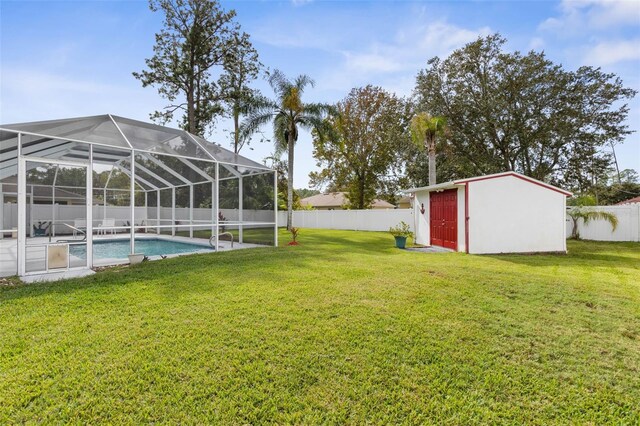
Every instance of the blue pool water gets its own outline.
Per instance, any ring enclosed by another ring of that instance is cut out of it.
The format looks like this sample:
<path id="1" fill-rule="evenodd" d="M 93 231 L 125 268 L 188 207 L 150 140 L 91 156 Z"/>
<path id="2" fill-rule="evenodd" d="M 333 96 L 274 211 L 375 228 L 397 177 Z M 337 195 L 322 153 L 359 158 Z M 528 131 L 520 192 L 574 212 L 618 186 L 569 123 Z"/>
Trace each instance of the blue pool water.
<path id="1" fill-rule="evenodd" d="M 187 253 L 204 250 L 213 250 L 209 246 L 159 239 L 148 239 L 136 239 L 135 248 L 136 253 L 141 253 L 147 256 L 154 256 Z M 130 253 L 130 245 L 128 239 L 102 241 L 98 240 L 93 240 L 93 251 L 94 259 L 126 259 Z M 70 245 L 70 254 L 82 258 L 86 258 L 86 245 Z"/>

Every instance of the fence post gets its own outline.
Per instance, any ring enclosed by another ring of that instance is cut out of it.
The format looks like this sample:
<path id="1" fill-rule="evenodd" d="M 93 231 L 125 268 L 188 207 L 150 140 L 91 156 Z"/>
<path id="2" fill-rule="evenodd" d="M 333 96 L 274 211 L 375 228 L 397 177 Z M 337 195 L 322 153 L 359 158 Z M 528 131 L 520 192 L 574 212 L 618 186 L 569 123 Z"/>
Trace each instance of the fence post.
<path id="1" fill-rule="evenodd" d="M 3 186 L 1 182 L 0 185 L 0 239 L 4 238 L 4 198 Z"/>
<path id="2" fill-rule="evenodd" d="M 631 212 L 631 241 L 636 241 L 640 242 L 640 204 L 631 204 L 636 209 L 632 209 Z M 635 224 L 635 233 L 633 229 L 634 228 L 633 224 Z M 633 219 L 635 215 L 635 220 Z"/>

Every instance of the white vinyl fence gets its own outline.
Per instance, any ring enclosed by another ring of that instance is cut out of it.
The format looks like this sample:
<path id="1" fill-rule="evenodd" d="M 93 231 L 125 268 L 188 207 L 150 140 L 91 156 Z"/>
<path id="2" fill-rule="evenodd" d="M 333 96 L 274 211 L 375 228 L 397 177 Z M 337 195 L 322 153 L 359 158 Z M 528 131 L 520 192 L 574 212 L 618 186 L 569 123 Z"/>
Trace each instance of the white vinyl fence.
<path id="1" fill-rule="evenodd" d="M 598 206 L 592 208 L 600 211 L 604 211 L 615 214 L 618 219 L 618 224 L 616 230 L 612 232 L 612 228 L 608 221 L 601 220 L 589 221 L 586 225 L 580 220 L 578 226 L 578 231 L 581 239 L 603 241 L 632 241 L 636 242 L 640 241 L 640 204 L 628 204 L 630 205 L 610 206 Z M 567 223 L 566 234 L 568 238 L 571 235 L 573 222 L 571 218 L 567 216 Z"/>
<path id="2" fill-rule="evenodd" d="M 293 212 L 293 223 L 295 227 L 349 230 L 378 231 L 385 231 L 403 221 L 410 225 L 413 232 L 414 222 L 412 209 L 396 209 L 394 210 L 309 210 Z M 640 241 L 640 204 L 613 206 L 600 206 L 592 208 L 614 213 L 617 217 L 619 224 L 613 233 L 610 224 L 602 220 L 591 221 L 586 225 L 579 221 L 579 231 L 581 238 L 589 240 L 610 241 Z M 286 211 L 278 211 L 278 226 L 286 226 Z M 568 217 L 566 232 L 567 237 L 571 236 L 572 222 Z"/>
<path id="3" fill-rule="evenodd" d="M 295 227 L 346 230 L 373 231 L 388 231 L 391 226 L 394 226 L 403 221 L 410 225 L 413 231 L 413 209 L 390 209 L 388 210 L 302 210 L 293 212 L 293 224 Z M 280 211 L 278 214 L 278 222 L 279 226 L 286 226 L 286 211 Z"/>
<path id="4" fill-rule="evenodd" d="M 413 231 L 414 222 L 412 209 L 391 209 L 389 210 L 312 210 L 294 211 L 293 222 L 295 227 L 347 230 L 374 231 L 385 231 L 403 221 L 410 225 Z M 640 241 L 640 204 L 617 206 L 601 206 L 593 208 L 614 213 L 618 218 L 618 227 L 613 233 L 609 223 L 601 220 L 591 221 L 586 225 L 580 221 L 578 230 L 582 239 L 605 241 Z M 129 219 L 130 212 L 129 207 L 107 207 L 106 211 L 100 206 L 95 206 L 93 212 L 96 226 L 103 218 L 112 218 L 116 220 L 116 226 L 123 226 Z M 74 219 L 84 217 L 84 206 L 70 206 L 60 205 L 55 207 L 55 219 L 73 225 Z M 1 228 L 8 229 L 17 228 L 17 205 L 13 203 L 4 203 Z M 147 225 L 156 225 L 156 207 L 136 207 L 136 224 L 140 225 L 144 220 Z M 29 222 L 36 225 L 39 220 L 51 220 L 52 205 L 34 205 Z M 244 210 L 242 220 L 252 222 L 272 222 L 273 212 L 267 211 Z M 195 208 L 193 213 L 194 221 L 211 221 L 211 210 Z M 221 209 L 222 214 L 228 220 L 234 221 L 239 219 L 237 209 Z M 189 214 L 187 208 L 176 208 L 175 220 L 188 221 Z M 171 219 L 171 208 L 160 207 L 160 218 L 166 220 Z M 278 211 L 278 226 L 286 226 L 286 211 Z M 567 218 L 566 236 L 570 236 L 573 224 L 570 218 Z"/>
<path id="5" fill-rule="evenodd" d="M 62 234 L 71 232 L 68 228 L 60 225 L 62 222 L 73 226 L 76 219 L 85 217 L 86 207 L 82 205 L 46 205 L 34 204 L 28 212 L 27 225 L 30 229 L 41 221 L 46 222 L 54 220 L 57 225 L 54 232 Z M 93 212 L 94 226 L 99 226 L 103 219 L 115 219 L 115 226 L 125 226 L 130 220 L 130 208 L 126 206 L 93 206 Z M 0 216 L 0 229 L 17 229 L 18 219 L 17 203 L 5 203 Z M 151 226 L 157 225 L 157 207 L 135 207 L 135 224 L 140 226 L 144 225 Z M 275 212 L 267 210 L 247 210 L 243 210 L 243 222 L 254 222 L 273 223 Z M 204 223 L 211 223 L 216 220 L 212 215 L 212 210 L 208 208 L 193 208 L 193 221 Z M 189 208 L 175 208 L 175 220 L 187 225 L 189 221 Z M 171 223 L 172 209 L 168 207 L 160 207 L 160 213 L 161 225 L 167 225 Z M 226 220 L 239 221 L 239 214 L 238 209 L 221 209 L 220 211 Z M 190 229 L 176 226 L 177 231 Z"/>

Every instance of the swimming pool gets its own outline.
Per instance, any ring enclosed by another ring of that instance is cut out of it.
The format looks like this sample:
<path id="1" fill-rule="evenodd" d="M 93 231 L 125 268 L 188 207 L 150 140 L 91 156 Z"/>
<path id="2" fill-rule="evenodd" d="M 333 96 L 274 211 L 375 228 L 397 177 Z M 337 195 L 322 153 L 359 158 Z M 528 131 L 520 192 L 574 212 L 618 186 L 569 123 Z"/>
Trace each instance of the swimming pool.
<path id="1" fill-rule="evenodd" d="M 154 238 L 135 239 L 135 252 L 150 256 L 171 255 L 175 254 L 190 253 L 198 251 L 211 251 L 212 247 L 208 246 Z M 130 240 L 126 239 L 119 239 L 115 240 L 93 240 L 93 255 L 94 259 L 127 259 L 130 252 Z M 86 258 L 86 245 L 70 245 L 70 254 L 82 258 Z"/>

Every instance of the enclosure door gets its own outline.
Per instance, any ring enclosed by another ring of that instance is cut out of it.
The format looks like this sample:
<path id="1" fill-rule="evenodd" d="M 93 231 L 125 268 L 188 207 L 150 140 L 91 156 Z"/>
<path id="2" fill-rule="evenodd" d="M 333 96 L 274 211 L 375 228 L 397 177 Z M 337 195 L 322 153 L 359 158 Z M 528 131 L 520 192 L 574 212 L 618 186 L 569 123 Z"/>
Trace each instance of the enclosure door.
<path id="1" fill-rule="evenodd" d="M 57 160 L 23 157 L 20 162 L 18 197 L 19 221 L 18 226 L 19 242 L 19 275 L 64 271 L 91 266 L 91 179 L 90 168 L 87 164 Z"/>
<path id="2" fill-rule="evenodd" d="M 455 250 L 457 249 L 457 189 L 438 192 L 430 192 L 430 225 L 431 245 L 448 248 Z"/>

